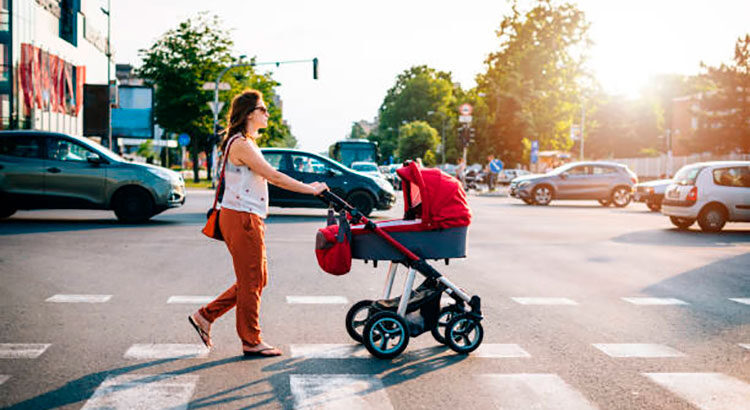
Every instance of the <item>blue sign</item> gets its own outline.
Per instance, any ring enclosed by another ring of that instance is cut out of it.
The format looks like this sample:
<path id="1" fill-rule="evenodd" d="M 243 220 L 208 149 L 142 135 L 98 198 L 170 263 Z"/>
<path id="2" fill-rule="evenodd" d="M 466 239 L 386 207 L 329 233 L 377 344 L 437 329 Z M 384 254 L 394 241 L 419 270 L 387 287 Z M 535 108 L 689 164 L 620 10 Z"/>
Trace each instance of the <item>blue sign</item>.
<path id="1" fill-rule="evenodd" d="M 530 163 L 534 164 L 538 162 L 538 157 L 539 145 L 537 140 L 535 140 L 531 142 Z"/>
<path id="2" fill-rule="evenodd" d="M 178 138 L 178 142 L 180 146 L 187 146 L 190 142 L 190 137 L 188 134 L 184 133 L 181 133 Z"/>

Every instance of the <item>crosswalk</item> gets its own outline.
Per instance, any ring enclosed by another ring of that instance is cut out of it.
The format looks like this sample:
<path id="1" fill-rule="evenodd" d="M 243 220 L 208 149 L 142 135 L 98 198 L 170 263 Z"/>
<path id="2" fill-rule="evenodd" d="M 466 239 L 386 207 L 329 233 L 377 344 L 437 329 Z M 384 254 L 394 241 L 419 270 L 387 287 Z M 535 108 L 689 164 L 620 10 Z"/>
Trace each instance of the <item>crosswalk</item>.
<path id="1" fill-rule="evenodd" d="M 455 377 L 471 377 L 493 407 L 515 409 L 541 408 L 568 409 L 596 409 L 598 404 L 589 399 L 579 386 L 572 385 L 564 376 L 550 372 L 520 372 L 498 373 L 486 372 L 477 374 L 459 375 Z M 334 372 L 323 374 L 290 374 L 286 376 L 294 407 L 298 409 L 395 409 L 382 375 L 360 374 L 339 374 Z M 85 402 L 83 409 L 120 408 L 187 408 L 201 382 L 200 376 L 189 374 L 123 374 L 108 376 Z M 750 383 L 723 373 L 711 372 L 655 372 L 642 368 L 640 375 L 644 381 L 656 385 L 666 394 L 674 396 L 699 409 L 750 409 Z M 594 342 L 589 345 L 591 353 L 620 360 L 637 359 L 661 359 L 678 361 L 690 356 L 673 346 L 645 341 L 632 341 L 628 343 Z M 295 359 L 376 361 L 362 345 L 352 343 L 338 344 L 282 344 L 286 359 Z M 201 344 L 159 343 L 135 343 L 122 353 L 123 360 L 142 361 L 164 359 L 207 359 L 213 354 Z M 473 360 L 497 359 L 505 360 L 520 359 L 519 363 L 535 363 L 534 350 L 522 343 L 493 343 L 486 341 L 470 355 Z M 0 359 L 38 359 L 50 349 L 52 343 L 0 343 Z M 508 298 L 520 306 L 568 306 L 572 309 L 580 308 L 586 303 L 565 297 L 519 296 Z M 346 297 L 332 295 L 295 295 L 285 297 L 288 305 L 325 305 L 350 303 Z M 45 299 L 49 303 L 108 303 L 114 295 L 57 294 Z M 681 306 L 690 304 L 675 297 L 620 297 L 621 302 L 639 306 Z M 166 299 L 167 304 L 201 305 L 213 300 L 213 295 L 175 295 Z M 12 374 L 0 374 L 0 395 L 5 385 L 14 381 Z M 750 352 L 750 339 L 734 345 L 741 352 Z M 750 298 L 725 298 L 729 301 L 750 305 Z"/>

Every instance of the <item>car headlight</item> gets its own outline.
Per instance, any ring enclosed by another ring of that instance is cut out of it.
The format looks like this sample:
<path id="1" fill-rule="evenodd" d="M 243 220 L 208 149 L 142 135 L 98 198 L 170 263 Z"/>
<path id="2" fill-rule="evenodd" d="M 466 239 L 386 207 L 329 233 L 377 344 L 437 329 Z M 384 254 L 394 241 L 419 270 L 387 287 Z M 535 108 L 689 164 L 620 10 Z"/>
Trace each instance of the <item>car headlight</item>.
<path id="1" fill-rule="evenodd" d="M 392 186 L 386 179 L 377 177 L 373 177 L 373 181 L 374 180 L 378 186 L 378 187 L 386 191 L 391 194 L 395 194 L 395 193 Z"/>
<path id="2" fill-rule="evenodd" d="M 147 170 L 158 178 L 170 181 L 174 179 L 178 179 L 173 171 L 167 170 L 168 169 L 156 168 L 152 168 L 151 167 L 147 168 Z"/>
<path id="3" fill-rule="evenodd" d="M 522 188 L 531 184 L 531 181 L 523 181 L 519 183 L 518 184 L 518 188 Z"/>

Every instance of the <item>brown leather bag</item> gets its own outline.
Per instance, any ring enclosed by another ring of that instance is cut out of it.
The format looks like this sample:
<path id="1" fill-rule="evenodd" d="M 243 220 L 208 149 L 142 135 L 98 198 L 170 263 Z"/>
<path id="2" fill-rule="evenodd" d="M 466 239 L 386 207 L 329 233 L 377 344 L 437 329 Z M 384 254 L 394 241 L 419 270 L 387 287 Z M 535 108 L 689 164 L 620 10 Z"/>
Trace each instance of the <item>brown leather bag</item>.
<path id="1" fill-rule="evenodd" d="M 223 195 L 225 186 L 224 176 L 225 178 L 225 168 L 229 155 L 231 144 L 240 137 L 233 137 L 228 143 L 225 151 L 220 174 L 220 177 L 212 207 L 207 211 L 207 221 L 202 231 L 202 233 L 210 238 L 223 241 L 224 239 L 220 229 L 219 222 L 220 209 L 216 209 L 216 206 L 219 201 L 219 197 Z"/>

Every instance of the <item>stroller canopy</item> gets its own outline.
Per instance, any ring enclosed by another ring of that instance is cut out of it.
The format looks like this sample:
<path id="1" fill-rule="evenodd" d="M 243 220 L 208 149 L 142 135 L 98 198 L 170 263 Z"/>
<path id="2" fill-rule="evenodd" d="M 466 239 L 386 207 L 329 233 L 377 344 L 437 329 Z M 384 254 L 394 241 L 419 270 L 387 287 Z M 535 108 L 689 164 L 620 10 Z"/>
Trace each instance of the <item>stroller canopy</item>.
<path id="1" fill-rule="evenodd" d="M 459 181 L 438 169 L 426 169 L 421 167 L 415 162 L 409 162 L 396 171 L 402 180 L 405 206 L 405 219 L 415 219 L 420 218 L 423 229 L 436 229 L 469 226 L 471 218 L 471 212 L 467 202 L 465 193 Z"/>

